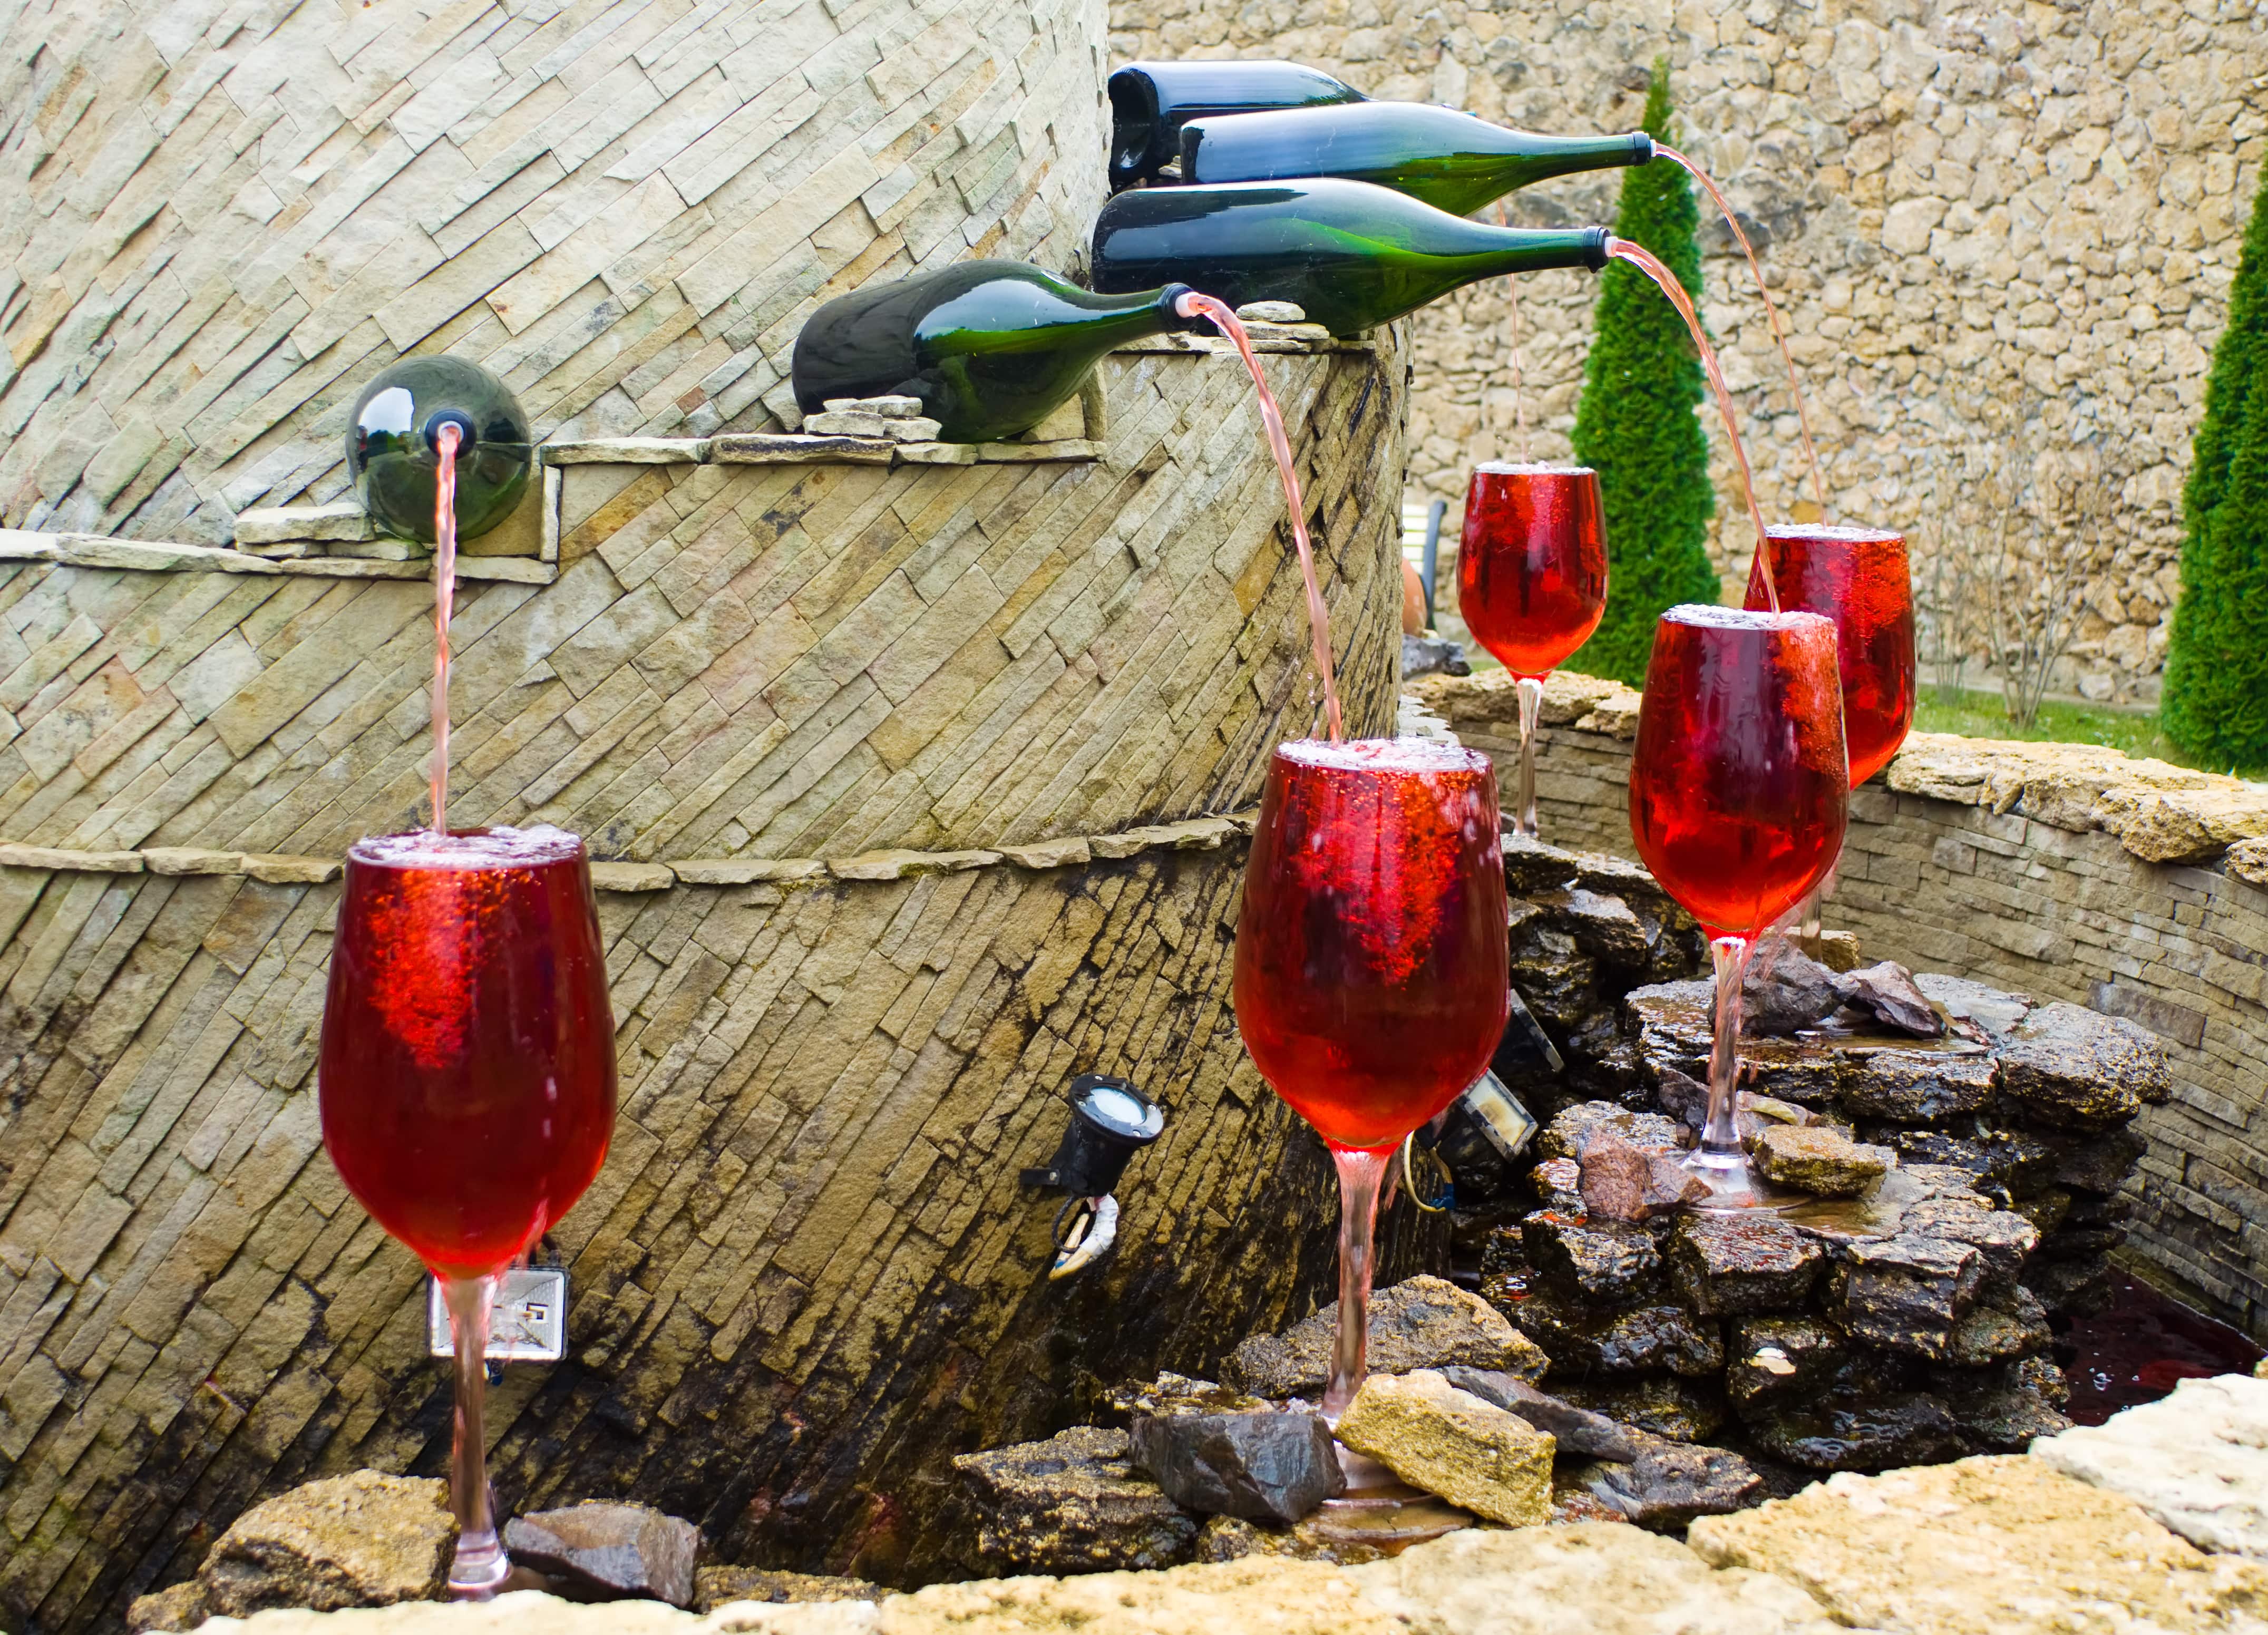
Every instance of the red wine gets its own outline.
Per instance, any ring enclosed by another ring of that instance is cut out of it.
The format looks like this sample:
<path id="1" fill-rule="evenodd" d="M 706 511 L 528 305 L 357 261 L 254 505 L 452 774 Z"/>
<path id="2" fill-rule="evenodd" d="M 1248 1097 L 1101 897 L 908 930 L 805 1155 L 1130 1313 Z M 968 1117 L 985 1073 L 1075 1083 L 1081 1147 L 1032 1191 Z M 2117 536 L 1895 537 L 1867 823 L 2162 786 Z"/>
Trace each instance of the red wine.
<path id="1" fill-rule="evenodd" d="M 1469 487 L 1458 557 L 1460 611 L 1474 637 L 1517 675 L 1541 679 L 1580 648 L 1600 622 L 1607 594 L 1608 568 L 1600 490 L 1595 473 L 1587 468 L 1484 464 L 1476 467 Z"/>
<path id="2" fill-rule="evenodd" d="M 1896 754 L 1911 725 L 1916 700 L 1916 644 L 1907 549 L 1904 535 L 1888 530 L 1779 525 L 1767 530 L 1771 569 L 1784 608 L 1822 614 L 1836 624 L 1851 782 L 1854 788 L 1881 770 Z M 1763 585 L 1753 571 L 1745 601 L 1751 609 L 1764 605 Z"/>
<path id="3" fill-rule="evenodd" d="M 1233 991 L 1239 1032 L 1264 1079 L 1336 1149 L 1388 1151 L 1471 1085 L 1487 1066 L 1508 1017 L 1506 910 L 1495 783 L 1488 759 L 1478 752 L 1414 740 L 1285 743 L 1273 755 L 1248 869 L 1235 948 Z"/>
<path id="4" fill-rule="evenodd" d="M 1751 936 L 1796 903 L 1821 880 L 1838 853 L 1845 827 L 1850 791 L 1832 623 L 1809 612 L 1773 614 L 1688 605 L 1669 609 L 1658 623 L 1645 687 L 1631 776 L 1630 819 L 1638 855 L 1660 883 L 1714 936 Z"/>
<path id="5" fill-rule="evenodd" d="M 614 1041 L 601 943 L 582 843 L 554 829 L 394 836 L 359 842 L 349 852 L 320 1043 L 318 1095 L 325 1144 L 347 1187 L 379 1224 L 445 1278 L 484 1276 L 507 1266 L 566 1212 L 595 1177 L 608 1148 L 616 1101 Z"/>

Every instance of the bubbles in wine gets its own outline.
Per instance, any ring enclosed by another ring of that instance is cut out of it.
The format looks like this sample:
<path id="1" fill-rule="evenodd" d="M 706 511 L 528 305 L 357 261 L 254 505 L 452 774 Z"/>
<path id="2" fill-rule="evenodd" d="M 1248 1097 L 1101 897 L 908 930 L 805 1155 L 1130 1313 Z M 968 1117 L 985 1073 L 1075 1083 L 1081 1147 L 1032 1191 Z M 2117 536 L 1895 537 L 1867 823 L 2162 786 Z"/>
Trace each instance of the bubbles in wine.
<path id="1" fill-rule="evenodd" d="M 578 836 L 551 825 L 539 824 L 523 829 L 502 826 L 439 835 L 427 829 L 367 837 L 354 843 L 348 855 L 357 863 L 398 868 L 447 868 L 455 869 L 525 868 L 571 860 L 579 854 L 583 843 Z"/>

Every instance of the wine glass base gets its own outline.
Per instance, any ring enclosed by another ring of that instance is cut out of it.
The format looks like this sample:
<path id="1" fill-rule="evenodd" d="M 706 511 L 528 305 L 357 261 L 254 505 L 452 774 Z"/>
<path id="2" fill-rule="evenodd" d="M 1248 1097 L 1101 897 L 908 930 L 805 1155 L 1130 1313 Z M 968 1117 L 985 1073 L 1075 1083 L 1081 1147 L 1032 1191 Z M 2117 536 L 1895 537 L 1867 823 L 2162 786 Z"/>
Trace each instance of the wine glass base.
<path id="1" fill-rule="evenodd" d="M 1691 1205 L 1699 1212 L 1738 1212 L 1771 1207 L 1744 1153 L 1717 1153 L 1701 1149 L 1686 1157 L 1683 1167 L 1709 1187 L 1709 1197 Z"/>
<path id="2" fill-rule="evenodd" d="M 1307 1524 L 1316 1536 L 1336 1544 L 1366 1547 L 1390 1554 L 1476 1523 L 1472 1515 L 1398 1479 L 1388 1467 L 1336 1441 L 1334 1447 L 1346 1480 L 1346 1491 L 1339 1497 L 1325 1500 Z"/>
<path id="3" fill-rule="evenodd" d="M 482 1602 L 492 1598 L 512 1572 L 512 1564 L 501 1544 L 491 1538 L 483 1544 L 460 1545 L 453 1558 L 446 1584 L 451 1599 Z"/>

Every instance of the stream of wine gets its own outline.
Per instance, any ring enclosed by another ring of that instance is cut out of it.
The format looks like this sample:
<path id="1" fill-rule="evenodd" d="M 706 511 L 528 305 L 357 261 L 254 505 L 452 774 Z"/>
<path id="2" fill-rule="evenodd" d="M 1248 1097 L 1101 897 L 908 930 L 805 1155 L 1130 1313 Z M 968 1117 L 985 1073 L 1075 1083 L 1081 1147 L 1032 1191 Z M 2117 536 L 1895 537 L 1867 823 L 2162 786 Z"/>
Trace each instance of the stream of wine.
<path id="1" fill-rule="evenodd" d="M 450 717 L 449 713 L 450 625 L 453 611 L 457 541 L 455 507 L 456 478 L 455 465 L 461 433 L 459 424 L 446 421 L 439 426 L 436 441 L 438 465 L 436 482 L 435 622 L 437 643 L 431 703 L 433 747 L 430 779 L 433 833 L 447 836 L 446 814 Z"/>
<path id="2" fill-rule="evenodd" d="M 1607 240 L 1609 258 L 1628 261 L 1656 284 L 1686 322 L 1714 393 L 1741 476 L 1743 493 L 1756 533 L 1752 571 L 1762 580 L 1772 614 L 1781 611 L 1765 542 L 1765 525 L 1756 497 L 1750 468 L 1738 432 L 1734 407 L 1718 357 L 1709 344 L 1690 300 L 1679 281 L 1650 253 L 1635 242 L 1611 237 Z"/>
<path id="3" fill-rule="evenodd" d="M 1822 520 L 1827 520 L 1827 495 L 1804 401 L 1782 319 L 1766 285 L 1756 254 L 1730 205 L 1712 179 L 1690 158 L 1665 144 L 1655 143 L 1654 153 L 1682 166 L 1707 193 L 1719 208 L 1749 261 L 1786 371 Z"/>
<path id="4" fill-rule="evenodd" d="M 1282 482 L 1304 585 L 1314 660 L 1322 685 L 1329 739 L 1336 743 L 1344 739 L 1344 723 L 1335 679 L 1326 607 L 1322 598 L 1287 432 L 1279 409 L 1266 385 L 1246 329 L 1232 308 L 1214 297 L 1190 291 L 1179 298 L 1176 308 L 1183 318 L 1204 317 L 1236 346 L 1254 383 L 1263 425 Z"/>

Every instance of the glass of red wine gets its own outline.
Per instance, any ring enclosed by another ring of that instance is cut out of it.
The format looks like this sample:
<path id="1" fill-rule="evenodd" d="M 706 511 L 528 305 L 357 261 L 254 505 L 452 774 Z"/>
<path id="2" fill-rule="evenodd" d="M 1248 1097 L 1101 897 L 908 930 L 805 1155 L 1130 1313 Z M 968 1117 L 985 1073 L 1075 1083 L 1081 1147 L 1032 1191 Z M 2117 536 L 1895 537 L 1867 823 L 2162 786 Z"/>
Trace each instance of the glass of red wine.
<path id="1" fill-rule="evenodd" d="M 563 1217 L 598 1174 L 610 1139 L 616 1095 L 614 1029 L 587 856 L 578 838 L 551 828 L 403 834 L 360 841 L 349 851 L 320 1040 L 318 1097 L 325 1145 L 348 1189 L 385 1230 L 419 1256 L 442 1284 L 453 1336 L 455 1396 L 452 1493 L 460 1530 L 449 1587 L 460 1598 L 489 1595 L 509 1572 L 486 1475 L 482 1418 L 490 1318 L 499 1275 Z"/>
<path id="2" fill-rule="evenodd" d="M 1513 815 L 1514 832 L 1532 838 L 1537 833 L 1535 782 L 1535 734 L 1545 677 L 1587 641 L 1600 622 L 1607 594 L 1608 570 L 1600 486 L 1595 470 L 1587 468 L 1489 462 L 1476 466 L 1469 485 L 1457 562 L 1461 613 L 1475 638 L 1514 674 L 1518 691 L 1520 730 L 1519 778 Z"/>
<path id="3" fill-rule="evenodd" d="M 1660 885 L 1700 923 L 1712 943 L 1716 978 L 1715 1023 L 1706 1126 L 1689 1165 L 1711 1186 L 1711 1207 L 1742 1208 L 1759 1202 L 1736 1128 L 1734 1091 L 1742 981 L 1755 937 L 1817 885 L 1839 852 L 1846 824 L 1850 785 L 1834 624 L 1819 615 L 1686 605 L 1672 608 L 1658 622 L 1644 691 L 1631 776 L 1630 819 L 1638 855 Z"/>
<path id="4" fill-rule="evenodd" d="M 1402 1141 L 1471 1086 L 1486 1068 L 1508 1017 L 1506 907 L 1496 786 L 1487 756 L 1451 745 L 1410 740 L 1285 743 L 1271 760 L 1247 873 L 1235 945 L 1233 997 L 1240 1034 L 1263 1078 L 1326 1141 L 1341 1185 L 1339 1309 L 1322 1413 L 1335 1425 L 1365 1377 L 1373 1233 L 1381 1182 Z"/>
<path id="5" fill-rule="evenodd" d="M 1904 535 L 1885 529 L 1782 524 L 1767 529 L 1766 548 L 1781 607 L 1822 614 L 1836 624 L 1851 784 L 1854 790 L 1885 767 L 1898 751 L 1911 726 L 1916 700 L 1916 644 L 1908 554 Z M 1768 593 L 1758 568 L 1753 567 L 1744 604 L 1751 610 L 1766 607 Z M 1816 892 L 1805 902 L 1801 934 L 1816 936 L 1818 917 Z"/>

